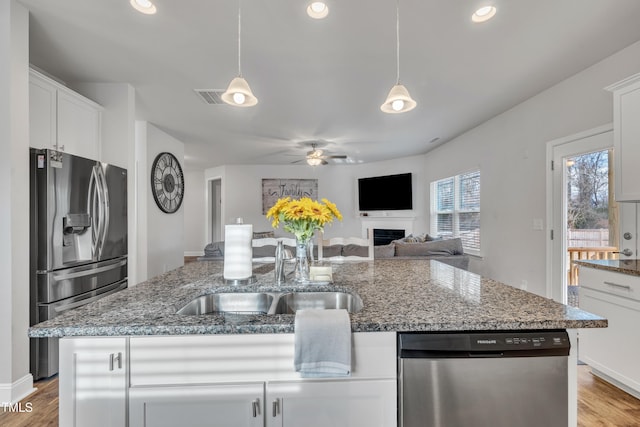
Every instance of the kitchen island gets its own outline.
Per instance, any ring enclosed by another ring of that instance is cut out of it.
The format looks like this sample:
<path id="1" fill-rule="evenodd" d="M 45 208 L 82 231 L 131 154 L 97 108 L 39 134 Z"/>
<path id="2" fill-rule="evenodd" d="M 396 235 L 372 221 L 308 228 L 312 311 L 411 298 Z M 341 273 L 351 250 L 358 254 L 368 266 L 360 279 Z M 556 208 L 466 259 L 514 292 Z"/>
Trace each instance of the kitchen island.
<path id="1" fill-rule="evenodd" d="M 190 264 L 31 328 L 30 337 L 61 337 L 60 398 L 60 425 L 81 425 L 80 418 L 99 419 L 105 425 L 121 425 L 128 413 L 129 425 L 172 425 L 173 417 L 206 420 L 214 413 L 223 417 L 222 425 L 300 425 L 314 418 L 322 425 L 341 420 L 337 425 L 393 426 L 396 420 L 396 332 L 487 331 L 596 328 L 607 327 L 606 319 L 435 261 L 413 260 L 377 260 L 333 265 L 333 284 L 302 286 L 291 284 L 274 286 L 272 265 L 255 265 L 256 284 L 239 287 L 224 285 L 221 262 L 199 262 Z M 281 292 L 285 291 L 341 291 L 359 296 L 363 302 L 362 310 L 350 315 L 353 338 L 353 371 L 349 378 L 322 380 L 301 379 L 293 369 L 294 314 L 253 315 L 223 314 L 192 316 L 175 314 L 183 305 L 204 294 L 223 292 Z M 575 387 L 570 385 L 569 422 L 575 424 Z M 575 383 L 575 366 L 570 369 L 568 381 Z"/>
<path id="2" fill-rule="evenodd" d="M 637 355 L 640 350 L 640 337 L 637 332 L 637 326 L 640 322 L 640 259 L 625 259 L 621 260 L 587 260 L 575 261 L 579 266 L 579 292 L 580 308 L 607 317 L 609 324 L 607 329 L 584 330 L 580 335 L 580 359 L 589 365 L 593 374 L 611 383 L 637 398 L 640 398 L 640 366 L 637 362 Z"/>

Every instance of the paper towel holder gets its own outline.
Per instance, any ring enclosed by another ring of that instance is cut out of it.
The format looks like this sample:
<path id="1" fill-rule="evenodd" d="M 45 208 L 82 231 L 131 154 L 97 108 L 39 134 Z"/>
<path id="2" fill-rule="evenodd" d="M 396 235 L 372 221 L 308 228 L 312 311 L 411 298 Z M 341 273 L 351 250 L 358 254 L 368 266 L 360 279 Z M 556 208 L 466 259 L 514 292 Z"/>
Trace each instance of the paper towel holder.
<path id="1" fill-rule="evenodd" d="M 224 283 L 225 285 L 236 286 L 243 286 L 253 284 L 257 282 L 257 279 L 255 275 L 253 275 L 245 279 L 224 279 Z"/>

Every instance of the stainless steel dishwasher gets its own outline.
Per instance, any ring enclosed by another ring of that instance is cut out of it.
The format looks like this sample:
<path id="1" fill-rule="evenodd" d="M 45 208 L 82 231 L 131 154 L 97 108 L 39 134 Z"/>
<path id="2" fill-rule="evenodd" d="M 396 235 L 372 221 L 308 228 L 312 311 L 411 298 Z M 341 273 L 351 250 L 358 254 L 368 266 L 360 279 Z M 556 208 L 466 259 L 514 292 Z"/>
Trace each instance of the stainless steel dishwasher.
<path id="1" fill-rule="evenodd" d="M 544 330 L 540 331 L 525 331 L 445 333 L 398 333 L 398 371 L 399 427 L 483 427 L 568 426 L 568 358 L 570 347 L 568 335 L 565 330 Z"/>

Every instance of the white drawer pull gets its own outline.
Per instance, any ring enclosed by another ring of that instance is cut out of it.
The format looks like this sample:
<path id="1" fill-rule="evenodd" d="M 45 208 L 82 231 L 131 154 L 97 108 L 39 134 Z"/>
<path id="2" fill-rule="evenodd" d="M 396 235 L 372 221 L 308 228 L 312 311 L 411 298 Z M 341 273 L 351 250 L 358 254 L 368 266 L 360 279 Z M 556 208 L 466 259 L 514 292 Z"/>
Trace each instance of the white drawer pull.
<path id="1" fill-rule="evenodd" d="M 621 285 L 616 283 L 605 281 L 603 282 L 606 286 L 607 285 L 617 288 L 624 289 L 630 291 L 631 289 L 632 288 L 628 285 Z"/>

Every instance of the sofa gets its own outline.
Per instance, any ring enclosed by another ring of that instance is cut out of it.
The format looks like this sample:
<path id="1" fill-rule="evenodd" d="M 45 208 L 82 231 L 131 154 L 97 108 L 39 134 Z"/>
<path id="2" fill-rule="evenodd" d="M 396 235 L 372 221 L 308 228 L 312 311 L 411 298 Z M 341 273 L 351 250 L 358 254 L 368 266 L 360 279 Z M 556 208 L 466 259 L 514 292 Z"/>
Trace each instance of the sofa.
<path id="1" fill-rule="evenodd" d="M 374 259 L 434 259 L 453 266 L 464 269 L 468 269 L 469 261 L 468 255 L 465 255 L 462 244 L 462 240 L 458 238 L 447 239 L 435 238 L 425 233 L 420 235 L 410 235 L 401 239 L 395 240 L 386 245 L 374 246 Z"/>
<path id="2" fill-rule="evenodd" d="M 420 235 L 410 235 L 385 245 L 374 246 L 374 259 L 433 259 L 460 268 L 467 270 L 469 265 L 469 257 L 463 253 L 462 242 L 460 238 L 447 239 L 435 238 L 425 233 Z M 367 247 L 349 244 L 351 245 L 335 245 L 323 247 L 323 253 L 324 257 L 341 256 L 365 256 L 369 252 Z M 208 244 L 204 249 L 204 255 L 197 260 L 224 260 L 224 242 L 214 242 Z M 253 257 L 273 257 L 275 253 L 275 246 L 253 247 Z M 273 237 L 273 232 L 254 232 L 254 238 Z M 295 254 L 295 247 L 284 246 Z M 314 258 L 317 258 L 317 246 L 314 245 Z"/>

